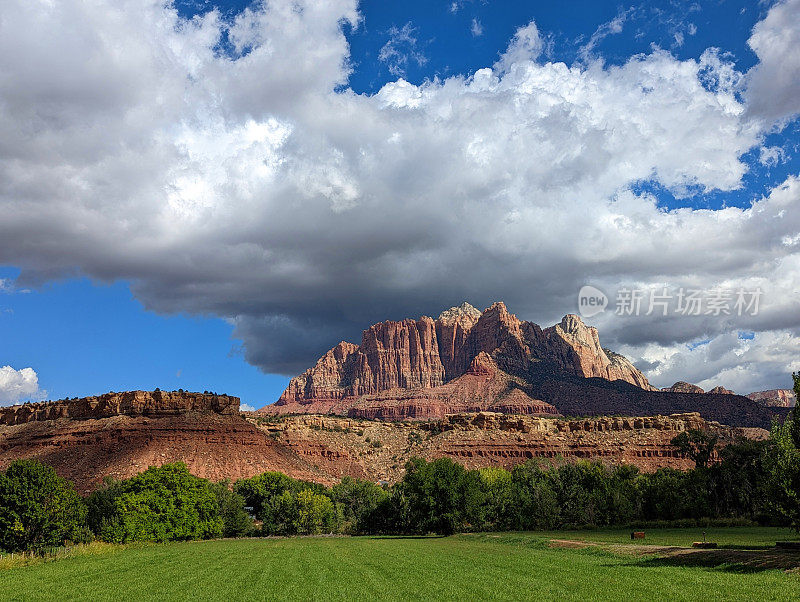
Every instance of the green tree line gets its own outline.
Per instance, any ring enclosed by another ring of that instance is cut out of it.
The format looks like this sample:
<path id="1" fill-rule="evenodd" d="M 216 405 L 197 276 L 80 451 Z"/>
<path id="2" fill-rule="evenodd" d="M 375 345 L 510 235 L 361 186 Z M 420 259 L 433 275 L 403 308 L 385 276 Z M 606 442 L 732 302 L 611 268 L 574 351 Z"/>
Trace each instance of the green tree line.
<path id="1" fill-rule="evenodd" d="M 109 479 L 86 499 L 77 494 L 71 483 L 58 476 L 52 468 L 37 461 L 17 460 L 0 474 L 0 549 L 7 551 L 33 550 L 96 538 L 107 542 L 165 541 L 247 536 L 337 533 L 350 534 L 413 534 L 596 527 L 708 520 L 744 520 L 800 528 L 800 414 L 795 409 L 783 423 L 775 423 L 768 441 L 746 440 L 724 447 L 714 462 L 716 440 L 699 431 L 681 432 L 672 443 L 697 465 L 688 471 L 665 468 L 647 474 L 630 465 L 610 467 L 596 461 L 548 464 L 532 460 L 508 470 L 495 467 L 469 470 L 447 458 L 429 462 L 415 457 L 407 463 L 404 478 L 392 487 L 347 477 L 331 487 L 292 478 L 277 471 L 234 482 L 212 482 L 192 475 L 182 462 L 153 468 L 126 480 Z M 800 374 L 794 374 L 795 389 L 800 395 Z"/>

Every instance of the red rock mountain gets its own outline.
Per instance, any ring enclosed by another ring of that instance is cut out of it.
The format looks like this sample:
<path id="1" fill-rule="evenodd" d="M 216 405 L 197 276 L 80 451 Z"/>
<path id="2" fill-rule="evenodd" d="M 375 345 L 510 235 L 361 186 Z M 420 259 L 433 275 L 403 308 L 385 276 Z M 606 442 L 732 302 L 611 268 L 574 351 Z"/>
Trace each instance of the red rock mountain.
<path id="1" fill-rule="evenodd" d="M 747 397 L 761 405 L 769 407 L 784 407 L 786 408 L 795 407 L 797 402 L 795 392 L 791 390 L 781 389 L 774 389 L 765 391 L 749 393 Z"/>
<path id="2" fill-rule="evenodd" d="M 313 367 L 291 381 L 277 403 L 264 409 L 263 413 L 331 413 L 376 418 L 432 418 L 455 412 L 489 410 L 528 414 L 557 414 L 553 405 L 530 396 L 523 376 L 535 365 L 544 361 L 553 364 L 561 371 L 578 376 L 624 381 L 647 390 L 653 389 L 644 375 L 622 356 L 602 349 L 596 328 L 585 326 L 578 316 L 568 315 L 557 325 L 543 330 L 536 324 L 520 320 L 508 311 L 504 303 L 496 303 L 481 313 L 468 303 L 443 311 L 436 321 L 426 316 L 417 320 L 389 321 L 376 324 L 364 331 L 360 345 L 342 342 L 322 356 Z"/>
<path id="3" fill-rule="evenodd" d="M 326 353 L 314 366 L 292 380 L 277 402 L 258 411 L 262 414 L 331 414 L 366 418 L 397 419 L 432 419 L 459 412 L 490 411 L 535 415 L 646 415 L 699 412 L 706 418 L 733 425 L 768 428 L 775 409 L 767 409 L 751 400 L 718 387 L 707 393 L 695 385 L 678 383 L 663 392 L 654 388 L 643 374 L 625 358 L 601 346 L 597 329 L 584 324 L 578 316 L 566 315 L 560 323 L 545 329 L 512 315 L 500 301 L 481 312 L 467 303 L 444 311 L 436 320 L 426 317 L 377 323 L 363 332 L 361 345 L 343 342 Z"/>
<path id="4" fill-rule="evenodd" d="M 378 393 L 363 395 L 357 398 L 344 398 L 328 412 L 352 417 L 384 420 L 421 419 L 443 418 L 449 414 L 486 411 L 526 415 L 558 415 L 556 408 L 545 402 L 531 397 L 524 389 L 524 382 L 499 369 L 492 357 L 485 352 L 480 352 L 473 360 L 464 374 L 443 385 L 429 388 L 413 389 L 396 387 Z"/>

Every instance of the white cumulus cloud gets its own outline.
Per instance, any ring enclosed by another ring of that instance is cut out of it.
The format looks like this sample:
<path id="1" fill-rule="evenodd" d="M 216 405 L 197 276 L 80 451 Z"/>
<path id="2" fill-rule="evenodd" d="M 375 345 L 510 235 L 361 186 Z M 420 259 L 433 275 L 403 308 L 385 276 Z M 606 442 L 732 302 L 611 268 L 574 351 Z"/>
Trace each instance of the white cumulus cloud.
<path id="1" fill-rule="evenodd" d="M 772 7 L 764 20 L 756 24 L 748 43 L 759 59 L 759 63 L 748 73 L 748 80 L 747 94 L 752 114 L 771 121 L 787 118 L 800 113 L 800 0 L 782 0 Z"/>
<path id="2" fill-rule="evenodd" d="M 12 405 L 21 401 L 33 400 L 36 401 L 43 399 L 46 395 L 46 391 L 41 390 L 39 386 L 37 373 L 30 367 L 24 368 L 17 370 L 7 365 L 0 367 L 0 405 Z"/>
<path id="3" fill-rule="evenodd" d="M 249 361 L 267 371 L 295 374 L 340 339 L 358 340 L 362 329 L 375 321 L 434 313 L 465 300 L 484 306 L 500 298 L 522 317 L 550 324 L 575 307 L 575 294 L 582 284 L 658 286 L 757 284 L 764 289 L 764 308 L 757 316 L 665 320 L 597 317 L 604 343 L 642 352 L 645 345 L 671 346 L 742 330 L 779 336 L 800 329 L 797 292 L 800 287 L 800 184 L 794 175 L 747 208 L 663 210 L 639 184 L 662 186 L 681 199 L 701 192 L 738 191 L 749 166 L 743 158 L 791 108 L 792 94 L 777 95 L 763 82 L 784 51 L 790 73 L 797 27 L 788 2 L 774 6 L 750 40 L 761 61 L 749 74 L 739 73 L 721 50 L 682 60 L 659 48 L 610 67 L 595 59 L 570 65 L 542 59 L 543 38 L 535 22 L 519 28 L 495 64 L 461 75 L 414 84 L 398 78 L 373 95 L 357 94 L 346 86 L 352 67 L 342 23 L 361 23 L 355 0 L 281 0 L 254 5 L 229 21 L 215 10 L 187 22 L 162 1 L 8 1 L 0 23 L 0 263 L 21 267 L 21 285 L 79 273 L 100 280 L 126 279 L 148 310 L 218 315 L 233 324 Z M 425 61 L 416 33 L 410 24 L 392 33 L 383 60 L 394 69 Z M 772 369 L 758 356 L 749 364 L 754 371 Z M 794 80 L 781 77 L 774 85 L 790 92 Z M 233 48 L 219 50 L 224 37 Z"/>

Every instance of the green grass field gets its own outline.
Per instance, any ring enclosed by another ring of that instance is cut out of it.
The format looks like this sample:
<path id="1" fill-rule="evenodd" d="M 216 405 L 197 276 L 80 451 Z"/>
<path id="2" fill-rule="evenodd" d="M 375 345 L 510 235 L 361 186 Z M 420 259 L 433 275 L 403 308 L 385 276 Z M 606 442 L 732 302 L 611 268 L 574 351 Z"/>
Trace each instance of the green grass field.
<path id="1" fill-rule="evenodd" d="M 106 553 L 73 557 L 0 571 L 0 600 L 138 599 L 149 600 L 356 599 L 460 599 L 557 599 L 696 600 L 787 600 L 800 598 L 800 574 L 707 556 L 704 561 L 657 557 L 643 547 L 627 548 L 616 544 L 630 544 L 627 531 L 570 531 L 554 533 L 520 533 L 461 535 L 445 538 L 334 537 L 228 540 L 143 546 L 119 550 L 109 546 Z M 795 538 L 788 532 L 772 529 L 708 529 L 721 544 L 731 546 L 765 546 L 779 539 Z M 698 535 L 695 529 L 649 530 L 646 544 L 673 545 L 690 543 Z M 583 548 L 552 548 L 552 538 L 600 542 Z M 747 551 L 747 555 L 769 554 L 766 550 Z"/>

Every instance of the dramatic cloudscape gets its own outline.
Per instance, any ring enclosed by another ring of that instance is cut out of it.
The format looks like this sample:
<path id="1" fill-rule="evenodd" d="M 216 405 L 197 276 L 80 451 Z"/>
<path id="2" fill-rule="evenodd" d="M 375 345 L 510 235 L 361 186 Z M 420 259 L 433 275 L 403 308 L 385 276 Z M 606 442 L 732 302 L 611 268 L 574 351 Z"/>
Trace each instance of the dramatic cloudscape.
<path id="1" fill-rule="evenodd" d="M 105 387 L 225 389 L 257 407 L 275 399 L 286 380 L 340 340 L 359 341 L 361 330 L 375 321 L 430 315 L 466 300 L 481 308 L 501 299 L 519 316 L 546 326 L 575 311 L 580 287 L 590 283 L 610 296 L 609 310 L 586 320 L 598 326 L 603 344 L 626 354 L 660 387 L 679 379 L 743 392 L 786 386 L 800 363 L 800 2 L 656 3 L 542 7 L 535 3 L 451 2 L 388 8 L 346 0 L 257 2 L 245 5 L 129 1 L 9 0 L 0 16 L 0 266 L 0 389 L 0 402 L 8 403 L 50 394 L 99 393 Z M 758 311 L 691 314 L 616 315 L 613 306 L 619 290 L 663 291 L 761 290 Z M 124 377 L 110 382 L 98 374 L 114 353 Z M 45 312 L 55 312 L 75 328 L 48 328 Z M 93 328 L 94 314 L 103 314 L 104 329 Z"/>

